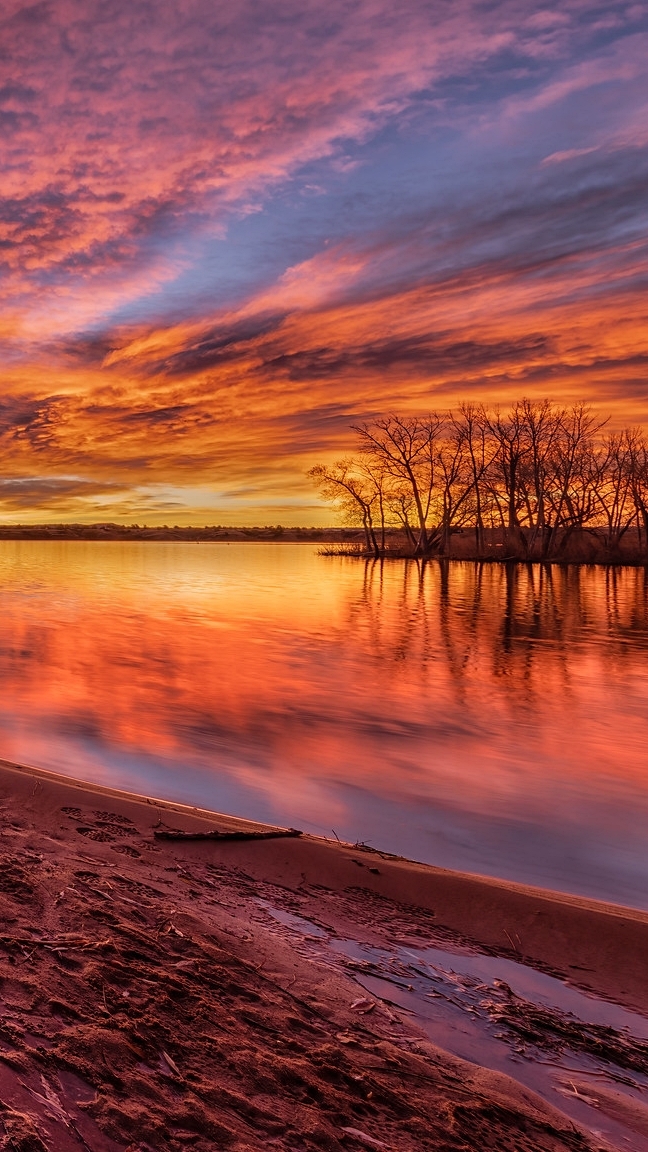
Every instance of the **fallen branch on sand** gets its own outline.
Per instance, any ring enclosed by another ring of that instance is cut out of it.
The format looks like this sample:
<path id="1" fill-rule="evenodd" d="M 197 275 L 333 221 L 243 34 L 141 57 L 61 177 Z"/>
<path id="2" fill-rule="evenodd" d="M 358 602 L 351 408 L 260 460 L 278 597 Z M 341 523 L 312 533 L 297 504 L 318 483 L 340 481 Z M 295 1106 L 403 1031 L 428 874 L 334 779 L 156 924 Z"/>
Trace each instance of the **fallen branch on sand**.
<path id="1" fill-rule="evenodd" d="M 114 943 L 111 939 L 99 940 L 93 940 L 70 934 L 64 934 L 54 937 L 46 938 L 24 937 L 2 934 L 0 938 L 0 947 L 8 948 L 17 947 L 22 949 L 29 948 L 34 949 L 39 947 L 56 952 L 67 951 L 71 949 L 93 950 L 114 948 Z"/>
<path id="2" fill-rule="evenodd" d="M 216 830 L 189 832 L 177 830 L 154 830 L 154 836 L 159 839 L 170 840 L 203 840 L 234 841 L 261 840 L 275 838 L 293 838 L 302 836 L 302 830 L 292 829 L 280 829 L 268 831 L 232 831 L 224 832 Z"/>

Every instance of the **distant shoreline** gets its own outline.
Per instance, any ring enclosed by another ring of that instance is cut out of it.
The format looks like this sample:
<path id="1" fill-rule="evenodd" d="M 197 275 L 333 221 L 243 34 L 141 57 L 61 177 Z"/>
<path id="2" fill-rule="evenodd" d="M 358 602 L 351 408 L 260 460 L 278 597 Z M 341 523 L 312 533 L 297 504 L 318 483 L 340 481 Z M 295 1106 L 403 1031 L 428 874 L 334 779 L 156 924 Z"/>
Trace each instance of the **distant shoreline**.
<path id="1" fill-rule="evenodd" d="M 250 528 L 211 526 L 206 527 L 184 526 L 169 527 L 107 524 L 62 524 L 42 525 L 0 525 L 0 540 L 44 540 L 126 541 L 229 542 L 272 542 L 330 544 L 354 544 L 364 538 L 361 530 L 353 528 L 298 528 L 278 526 L 254 527 Z"/>

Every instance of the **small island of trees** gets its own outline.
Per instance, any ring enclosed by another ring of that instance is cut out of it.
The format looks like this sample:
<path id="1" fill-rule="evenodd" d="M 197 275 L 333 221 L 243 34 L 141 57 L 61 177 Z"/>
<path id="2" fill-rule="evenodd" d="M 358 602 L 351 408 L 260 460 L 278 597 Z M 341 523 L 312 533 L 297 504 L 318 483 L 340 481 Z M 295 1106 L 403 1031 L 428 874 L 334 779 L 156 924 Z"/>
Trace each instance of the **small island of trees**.
<path id="1" fill-rule="evenodd" d="M 641 429 L 627 428 L 619 432 L 606 432 L 607 420 L 601 419 L 585 404 L 562 408 L 549 400 L 515 402 L 507 412 L 467 402 L 446 413 L 423 416 L 389 415 L 355 427 L 358 451 L 331 466 L 317 465 L 308 473 L 324 497 L 334 503 L 347 523 L 362 524 L 364 542 L 354 551 L 363 556 L 448 557 L 483 559 L 648 562 L 648 443 Z"/>

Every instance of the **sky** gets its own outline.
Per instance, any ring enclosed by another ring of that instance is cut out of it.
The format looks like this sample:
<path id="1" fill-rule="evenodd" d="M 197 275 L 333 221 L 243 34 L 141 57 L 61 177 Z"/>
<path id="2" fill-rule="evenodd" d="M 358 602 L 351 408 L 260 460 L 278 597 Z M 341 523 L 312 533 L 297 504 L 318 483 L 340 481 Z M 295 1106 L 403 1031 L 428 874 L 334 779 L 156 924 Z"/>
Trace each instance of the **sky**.
<path id="1" fill-rule="evenodd" d="M 648 3 L 572 0 L 546 5 L 523 0 L 238 0 L 235 5 L 202 0 L 4 0 L 0 9 L 0 439 L 0 520 L 12 522 L 110 521 L 155 524 L 322 524 L 335 522 L 305 477 L 309 466 L 345 455 L 353 444 L 351 425 L 390 412 L 429 412 L 467 399 L 505 405 L 524 396 L 589 402 L 611 417 L 611 426 L 648 423 Z"/>

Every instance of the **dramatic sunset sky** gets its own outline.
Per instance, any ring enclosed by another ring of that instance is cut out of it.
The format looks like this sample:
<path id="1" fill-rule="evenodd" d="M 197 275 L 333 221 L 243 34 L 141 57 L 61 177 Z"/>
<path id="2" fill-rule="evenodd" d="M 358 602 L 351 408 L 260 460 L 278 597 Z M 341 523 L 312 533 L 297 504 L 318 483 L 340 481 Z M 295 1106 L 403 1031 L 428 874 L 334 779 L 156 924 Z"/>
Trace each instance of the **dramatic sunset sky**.
<path id="1" fill-rule="evenodd" d="M 2 344 L 0 518 L 11 521 L 112 520 L 146 523 L 331 523 L 305 478 L 307 467 L 345 452 L 351 423 L 391 409 L 425 411 L 468 398 L 505 402 L 525 395 L 594 402 L 619 423 L 648 423 L 648 3 L 571 0 L 548 6 L 525 0 L 236 0 L 46 0 L 34 3 L 3 0 L 0 10 L 0 337 Z"/>

